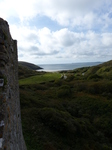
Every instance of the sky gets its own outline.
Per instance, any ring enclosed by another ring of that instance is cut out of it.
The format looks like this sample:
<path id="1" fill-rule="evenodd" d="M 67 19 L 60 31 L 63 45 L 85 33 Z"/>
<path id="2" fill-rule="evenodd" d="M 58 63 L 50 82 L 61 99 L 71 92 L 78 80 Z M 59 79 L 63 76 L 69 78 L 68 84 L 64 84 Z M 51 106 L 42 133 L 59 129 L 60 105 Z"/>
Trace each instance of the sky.
<path id="1" fill-rule="evenodd" d="M 112 0 L 93 0 L 95 1 L 89 0 L 15 0 L 0 0 L 0 17 L 8 21 L 12 38 L 18 40 L 18 61 L 24 61 L 29 62 L 37 64 L 54 64 L 67 63 L 88 62 L 94 62 L 98 61 L 102 62 L 107 61 L 112 59 Z"/>

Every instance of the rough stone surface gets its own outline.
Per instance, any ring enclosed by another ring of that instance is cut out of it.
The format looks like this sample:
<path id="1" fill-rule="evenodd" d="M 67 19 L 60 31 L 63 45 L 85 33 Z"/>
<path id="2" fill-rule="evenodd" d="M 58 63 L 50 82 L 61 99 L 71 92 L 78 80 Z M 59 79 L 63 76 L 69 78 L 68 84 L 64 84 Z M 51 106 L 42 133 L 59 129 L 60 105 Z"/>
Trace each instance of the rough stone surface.
<path id="1" fill-rule="evenodd" d="M 26 150 L 26 148 L 22 132 L 21 120 L 20 105 L 19 93 L 18 78 L 18 69 L 17 50 L 17 41 L 12 39 L 10 34 L 9 27 L 8 23 L 4 20 L 1 17 L 0 19 L 0 150 Z"/>

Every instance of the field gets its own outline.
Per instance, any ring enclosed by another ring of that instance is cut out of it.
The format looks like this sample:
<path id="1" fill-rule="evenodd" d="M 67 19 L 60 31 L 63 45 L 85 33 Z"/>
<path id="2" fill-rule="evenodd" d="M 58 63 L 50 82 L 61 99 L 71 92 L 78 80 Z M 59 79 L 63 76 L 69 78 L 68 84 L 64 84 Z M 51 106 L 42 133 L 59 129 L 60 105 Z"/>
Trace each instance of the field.
<path id="1" fill-rule="evenodd" d="M 61 74 L 57 72 L 55 73 L 43 73 L 39 75 L 28 77 L 30 78 L 21 79 L 19 82 L 20 85 L 27 85 L 30 84 L 28 85 L 41 83 L 52 81 L 51 82 L 55 80 L 60 78 L 61 76 Z"/>
<path id="2" fill-rule="evenodd" d="M 26 77 L 26 73 L 22 74 L 19 81 L 20 85 L 20 91 L 21 109 L 23 130 L 24 136 L 28 150 L 112 150 L 112 88 L 112 82 L 111 78 L 112 72 L 111 67 L 112 65 L 110 61 L 108 63 L 94 67 L 82 68 L 71 71 L 66 72 L 52 73 L 47 73 L 43 72 L 39 73 L 33 72 Z M 61 79 L 61 74 L 66 74 L 67 79 Z"/>

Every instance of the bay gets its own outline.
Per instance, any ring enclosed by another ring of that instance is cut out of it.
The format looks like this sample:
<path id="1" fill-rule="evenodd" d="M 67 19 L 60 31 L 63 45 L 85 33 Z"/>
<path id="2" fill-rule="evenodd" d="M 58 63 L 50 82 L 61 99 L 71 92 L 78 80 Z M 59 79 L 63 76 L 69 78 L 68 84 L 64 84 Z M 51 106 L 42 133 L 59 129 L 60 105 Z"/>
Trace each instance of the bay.
<path id="1" fill-rule="evenodd" d="M 86 62 L 82 63 L 83 62 L 79 63 L 74 63 L 60 64 L 40 64 L 39 66 L 44 69 L 37 70 L 39 71 L 54 72 L 64 70 L 72 70 L 78 68 L 95 66 L 100 64 L 103 62 Z"/>

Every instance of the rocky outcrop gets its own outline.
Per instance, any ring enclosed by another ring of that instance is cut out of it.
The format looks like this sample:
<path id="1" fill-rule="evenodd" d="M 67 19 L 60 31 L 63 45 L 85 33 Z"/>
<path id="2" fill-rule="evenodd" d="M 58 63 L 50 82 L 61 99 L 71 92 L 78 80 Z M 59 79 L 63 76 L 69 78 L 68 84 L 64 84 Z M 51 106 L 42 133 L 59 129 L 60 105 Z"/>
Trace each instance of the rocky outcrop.
<path id="1" fill-rule="evenodd" d="M 0 150 L 26 150 L 26 148 L 22 132 L 21 120 L 20 105 L 19 93 L 18 78 L 18 70 L 17 51 L 17 41 L 12 39 L 10 34 L 9 27 L 8 23 L 4 20 L 1 17 L 0 19 Z"/>

